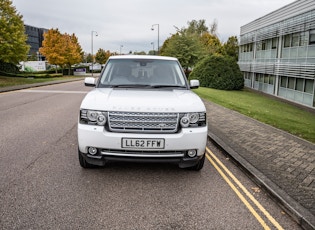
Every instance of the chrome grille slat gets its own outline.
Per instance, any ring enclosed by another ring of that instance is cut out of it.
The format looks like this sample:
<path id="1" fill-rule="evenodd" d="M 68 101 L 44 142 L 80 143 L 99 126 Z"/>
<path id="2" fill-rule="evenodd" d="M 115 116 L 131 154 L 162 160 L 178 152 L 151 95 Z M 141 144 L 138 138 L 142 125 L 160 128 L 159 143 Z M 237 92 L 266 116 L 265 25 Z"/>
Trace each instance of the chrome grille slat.
<path id="1" fill-rule="evenodd" d="M 145 113 L 133 112 L 135 113 L 129 112 L 108 112 L 108 122 L 110 131 L 117 132 L 140 132 L 163 133 L 173 133 L 177 131 L 178 127 L 179 113 Z"/>

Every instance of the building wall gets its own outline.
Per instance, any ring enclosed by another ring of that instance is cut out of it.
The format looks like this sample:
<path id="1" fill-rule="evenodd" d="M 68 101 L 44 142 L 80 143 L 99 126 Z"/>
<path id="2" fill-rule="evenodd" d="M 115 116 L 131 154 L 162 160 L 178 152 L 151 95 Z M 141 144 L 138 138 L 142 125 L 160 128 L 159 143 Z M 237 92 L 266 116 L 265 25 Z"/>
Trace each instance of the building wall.
<path id="1" fill-rule="evenodd" d="M 36 56 L 37 58 L 37 60 L 41 61 L 45 59 L 44 56 L 40 55 L 39 50 L 39 49 L 42 45 L 44 31 L 45 32 L 49 31 L 47 29 L 39 28 L 33 26 L 25 25 L 25 33 L 28 35 L 27 44 L 31 46 L 30 49 L 28 56 Z"/>
<path id="2" fill-rule="evenodd" d="M 246 86 L 269 94 L 281 97 L 294 102 L 315 108 L 315 78 L 315 0 L 298 0 L 241 27 L 240 42 L 239 66 L 244 75 Z"/>

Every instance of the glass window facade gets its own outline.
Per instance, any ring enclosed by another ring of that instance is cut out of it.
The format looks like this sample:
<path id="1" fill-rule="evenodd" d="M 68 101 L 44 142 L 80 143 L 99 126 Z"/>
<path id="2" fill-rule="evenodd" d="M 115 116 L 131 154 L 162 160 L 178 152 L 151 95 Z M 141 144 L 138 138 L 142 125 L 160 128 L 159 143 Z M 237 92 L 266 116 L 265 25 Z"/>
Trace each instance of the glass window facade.
<path id="1" fill-rule="evenodd" d="M 309 44 L 311 45 L 315 44 L 315 29 L 311 30 L 309 32 Z"/>
<path id="2" fill-rule="evenodd" d="M 297 1 L 267 15 L 241 27 L 240 44 L 239 65 L 241 70 L 244 74 L 245 86 L 264 92 L 311 107 L 315 108 L 315 46 L 315 2 L 310 2 L 308 7 L 300 7 L 301 2 Z M 290 18 L 286 16 L 290 14 L 295 15 Z M 262 26 L 265 22 L 266 26 Z"/>
<path id="3" fill-rule="evenodd" d="M 43 34 L 48 31 L 47 29 L 39 28 L 27 25 L 25 25 L 25 32 L 28 38 L 27 40 L 27 44 L 30 45 L 30 50 L 28 56 L 37 55 L 38 52 L 39 54 L 39 49 L 42 45 L 43 39 Z M 45 57 L 41 55 L 39 56 L 42 61 L 45 60 Z"/>

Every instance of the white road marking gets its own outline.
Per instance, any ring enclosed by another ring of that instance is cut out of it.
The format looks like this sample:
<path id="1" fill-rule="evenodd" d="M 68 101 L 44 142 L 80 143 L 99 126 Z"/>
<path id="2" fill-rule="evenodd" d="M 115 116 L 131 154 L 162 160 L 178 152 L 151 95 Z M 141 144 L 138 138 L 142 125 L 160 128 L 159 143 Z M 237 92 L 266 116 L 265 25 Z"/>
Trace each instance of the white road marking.
<path id="1" fill-rule="evenodd" d="M 25 90 L 21 90 L 18 92 L 33 93 L 53 93 L 68 94 L 85 94 L 89 92 L 87 91 L 70 91 L 54 90 L 34 90 L 29 89 Z"/>

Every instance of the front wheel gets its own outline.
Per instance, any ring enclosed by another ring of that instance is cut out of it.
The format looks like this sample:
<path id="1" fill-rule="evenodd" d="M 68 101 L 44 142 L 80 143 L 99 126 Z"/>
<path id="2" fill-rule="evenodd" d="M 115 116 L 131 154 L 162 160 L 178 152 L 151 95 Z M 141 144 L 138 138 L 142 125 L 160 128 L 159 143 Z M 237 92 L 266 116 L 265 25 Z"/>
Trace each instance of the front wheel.
<path id="1" fill-rule="evenodd" d="M 205 153 L 203 156 L 198 162 L 195 166 L 189 168 L 189 169 L 197 171 L 199 171 L 203 168 L 205 159 Z"/>
<path id="2" fill-rule="evenodd" d="M 80 166 L 83 168 L 92 168 L 95 166 L 91 164 L 86 161 L 82 155 L 82 154 L 78 149 L 78 154 Z"/>

